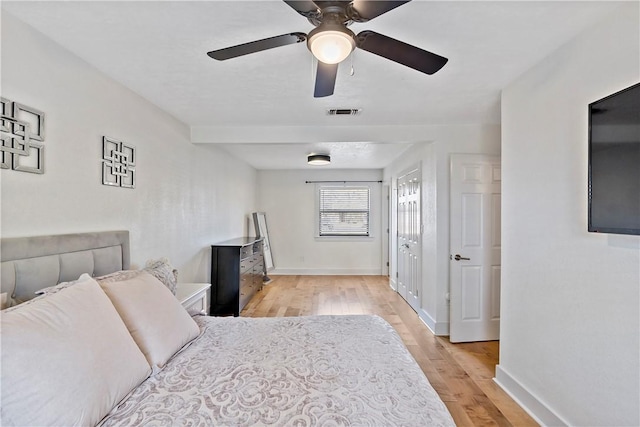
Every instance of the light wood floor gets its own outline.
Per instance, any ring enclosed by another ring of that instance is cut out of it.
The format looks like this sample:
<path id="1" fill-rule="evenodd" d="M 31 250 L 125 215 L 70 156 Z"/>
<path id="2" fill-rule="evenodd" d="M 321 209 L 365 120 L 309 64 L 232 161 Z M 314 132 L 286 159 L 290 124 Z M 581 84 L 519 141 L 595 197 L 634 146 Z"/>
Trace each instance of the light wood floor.
<path id="1" fill-rule="evenodd" d="M 254 296 L 242 312 L 240 316 L 255 317 L 272 317 L 335 314 L 377 314 L 393 325 L 435 389 L 447 406 L 458 426 L 537 426 L 534 420 L 493 382 L 495 366 L 498 362 L 499 342 L 484 342 L 460 344 L 451 344 L 447 337 L 435 337 L 405 301 L 389 287 L 388 278 L 383 276 L 270 276 L 273 280 Z"/>

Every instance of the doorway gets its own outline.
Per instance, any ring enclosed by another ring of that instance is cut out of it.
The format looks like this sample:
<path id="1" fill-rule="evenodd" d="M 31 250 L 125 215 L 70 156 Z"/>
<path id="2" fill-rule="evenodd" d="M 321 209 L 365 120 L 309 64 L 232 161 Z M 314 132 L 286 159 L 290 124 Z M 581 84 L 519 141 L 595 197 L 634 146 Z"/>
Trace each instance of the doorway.
<path id="1" fill-rule="evenodd" d="M 400 176 L 397 180 L 397 271 L 398 276 L 397 287 L 398 292 L 417 313 L 420 307 L 421 265 L 422 230 L 421 217 L 421 172 L 419 168 L 414 168 Z"/>
<path id="2" fill-rule="evenodd" d="M 499 157 L 479 154 L 465 155 L 451 155 L 450 184 L 450 342 L 461 342 L 499 340 L 500 328 L 501 210 L 501 165 Z"/>

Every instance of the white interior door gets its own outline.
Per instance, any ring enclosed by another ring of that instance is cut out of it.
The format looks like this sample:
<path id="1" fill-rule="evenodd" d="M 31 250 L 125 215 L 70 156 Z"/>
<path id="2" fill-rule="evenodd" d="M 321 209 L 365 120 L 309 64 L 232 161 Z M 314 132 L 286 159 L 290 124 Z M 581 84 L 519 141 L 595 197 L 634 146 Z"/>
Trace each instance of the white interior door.
<path id="1" fill-rule="evenodd" d="M 420 257 L 422 233 L 421 218 L 421 175 L 420 170 L 413 170 L 398 178 L 397 186 L 398 190 L 398 209 L 397 220 L 398 240 L 397 244 L 398 252 L 397 258 L 398 268 L 398 293 L 417 311 L 420 307 L 421 264 Z"/>
<path id="2" fill-rule="evenodd" d="M 500 314 L 500 299 L 501 237 L 500 233 L 501 211 L 501 166 L 499 157 L 484 155 L 452 155 L 450 177 L 450 292 L 450 341 L 456 342 L 499 340 Z"/>

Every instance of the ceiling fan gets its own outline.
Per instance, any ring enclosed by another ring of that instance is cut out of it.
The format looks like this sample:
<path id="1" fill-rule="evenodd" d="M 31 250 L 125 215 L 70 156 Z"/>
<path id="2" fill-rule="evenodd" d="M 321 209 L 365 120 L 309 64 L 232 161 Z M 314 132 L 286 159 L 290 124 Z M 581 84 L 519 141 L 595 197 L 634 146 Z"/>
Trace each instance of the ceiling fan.
<path id="1" fill-rule="evenodd" d="M 349 56 L 356 47 L 427 74 L 433 74 L 442 68 L 449 59 L 372 31 L 365 30 L 356 35 L 347 27 L 354 22 L 366 22 L 410 1 L 348 0 L 323 1 L 319 0 L 300 0 L 292 1 L 282 0 L 288 5 L 311 22 L 316 28 L 307 34 L 300 32 L 294 32 L 208 52 L 209 56 L 217 60 L 225 60 L 281 46 L 307 41 L 308 48 L 318 60 L 314 97 L 325 97 L 333 94 L 337 72 L 338 64 Z"/>

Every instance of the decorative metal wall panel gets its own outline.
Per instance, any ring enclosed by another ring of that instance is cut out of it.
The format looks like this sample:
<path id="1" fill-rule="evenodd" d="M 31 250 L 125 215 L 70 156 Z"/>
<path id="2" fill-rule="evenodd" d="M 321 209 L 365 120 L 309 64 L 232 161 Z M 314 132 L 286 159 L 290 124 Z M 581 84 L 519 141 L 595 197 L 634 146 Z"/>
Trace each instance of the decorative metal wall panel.
<path id="1" fill-rule="evenodd" d="M 45 114 L 38 110 L 4 98 L 0 98 L 0 136 L 1 140 L 0 151 L 1 155 L 0 168 L 40 174 L 44 174 L 44 126 Z"/>
<path id="2" fill-rule="evenodd" d="M 136 158 L 135 147 L 118 140 L 104 136 L 103 139 L 103 164 L 102 183 L 105 185 L 116 186 L 128 188 L 135 188 L 135 168 Z"/>

